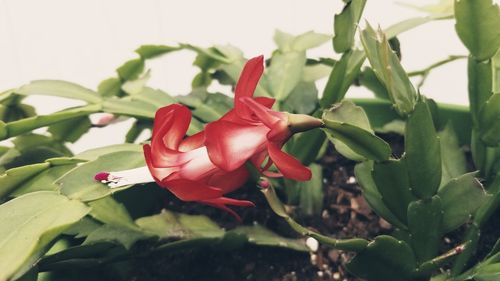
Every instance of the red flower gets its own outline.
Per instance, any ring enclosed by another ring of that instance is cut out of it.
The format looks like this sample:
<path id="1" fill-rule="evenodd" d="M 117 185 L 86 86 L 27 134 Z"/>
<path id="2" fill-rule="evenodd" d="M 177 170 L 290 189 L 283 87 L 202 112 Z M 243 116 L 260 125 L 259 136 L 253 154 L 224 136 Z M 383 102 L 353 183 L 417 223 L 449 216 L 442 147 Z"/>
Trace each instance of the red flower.
<path id="1" fill-rule="evenodd" d="M 296 132 L 308 130 L 323 125 L 321 120 L 305 115 L 274 111 L 270 109 L 274 103 L 274 99 L 263 97 L 252 98 L 254 91 L 263 72 L 263 57 L 259 56 L 248 61 L 243 70 L 235 89 L 234 108 L 218 120 L 206 125 L 205 130 L 205 143 L 211 161 L 224 171 L 232 171 L 240 167 L 249 160 L 263 173 L 267 176 L 281 176 L 300 181 L 305 181 L 311 179 L 311 172 L 296 159 L 280 150 L 284 143 Z M 280 173 L 274 173 L 267 171 L 274 162 Z"/>
<path id="2" fill-rule="evenodd" d="M 263 173 L 268 176 L 284 176 L 291 179 L 302 181 L 311 179 L 311 172 L 296 159 L 280 150 L 293 133 L 322 126 L 321 120 L 309 116 L 277 112 L 270 109 L 275 100 L 270 98 L 260 97 L 253 98 L 253 93 L 263 72 L 263 56 L 249 60 L 243 70 L 235 90 L 234 108 L 218 120 L 206 125 L 205 130 L 184 139 L 191 120 L 191 112 L 187 107 L 177 104 L 170 105 L 158 110 L 155 116 L 151 144 L 144 145 L 144 153 L 149 170 L 154 179 L 159 185 L 168 189 L 180 199 L 186 201 L 196 201 L 226 210 L 238 218 L 237 214 L 225 205 L 246 206 L 255 206 L 252 202 L 224 197 L 224 195 L 242 186 L 249 177 L 249 173 L 244 164 L 249 160 Z M 126 179 L 125 173 L 118 174 L 100 173 L 95 179 L 105 182 L 110 182 L 117 187 L 123 182 L 128 184 L 132 181 Z M 268 171 L 274 162 L 280 173 Z M 134 170 L 135 175 L 141 172 L 140 168 Z"/>
<path id="3" fill-rule="evenodd" d="M 222 196 L 236 189 L 245 183 L 249 175 L 247 169 L 243 166 L 230 171 L 223 171 L 211 161 L 208 155 L 207 148 L 204 144 L 205 136 L 204 131 L 183 139 L 191 121 L 191 112 L 187 107 L 177 104 L 173 104 L 156 111 L 151 144 L 143 145 L 146 162 L 153 177 L 159 185 L 168 189 L 180 199 L 186 201 L 196 201 L 226 210 L 238 218 L 237 214 L 225 205 L 248 206 L 254 206 L 253 202 L 228 198 Z"/>

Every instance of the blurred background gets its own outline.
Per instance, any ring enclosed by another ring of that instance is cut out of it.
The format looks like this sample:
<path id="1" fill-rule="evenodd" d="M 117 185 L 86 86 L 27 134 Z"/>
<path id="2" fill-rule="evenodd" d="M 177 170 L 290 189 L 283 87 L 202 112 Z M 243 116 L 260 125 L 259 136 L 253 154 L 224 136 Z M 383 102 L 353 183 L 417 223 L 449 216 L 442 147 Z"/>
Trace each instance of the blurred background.
<path id="1" fill-rule="evenodd" d="M 276 28 L 295 35 L 311 30 L 329 34 L 333 33 L 333 16 L 341 11 L 344 3 L 339 0 L 255 0 L 251 1 L 233 0 L 198 1 L 194 0 L 175 1 L 171 0 L 89 0 L 83 1 L 69 0 L 0 0 L 0 91 L 15 88 L 36 79 L 56 79 L 70 81 L 95 90 L 99 82 L 115 75 L 115 69 L 127 60 L 137 56 L 132 52 L 139 46 L 145 44 L 162 44 L 175 45 L 178 41 L 206 47 L 216 44 L 231 44 L 243 50 L 247 58 L 261 54 L 269 56 L 276 47 L 272 39 Z M 468 53 L 456 36 L 453 19 L 428 23 L 398 36 L 401 43 L 403 65 L 407 71 L 420 70 L 451 55 L 464 55 Z M 196 53 L 182 50 L 155 60 L 146 66 L 151 69 L 150 86 L 161 89 L 172 95 L 185 95 L 191 90 L 191 80 L 198 71 L 192 64 Z M 432 71 L 421 90 L 423 94 L 442 102 L 458 104 L 467 104 L 466 60 L 457 60 Z M 368 0 L 362 17 L 372 25 L 379 25 L 383 28 L 405 19 L 426 15 L 392 0 Z M 76 153 L 86 148 L 121 142 L 125 131 L 131 124 L 118 124 L 111 130 L 96 129 L 71 146 Z M 75 104 L 74 101 L 39 96 L 28 98 L 27 102 L 36 106 L 39 114 L 46 114 Z M 308 52 L 309 57 L 338 57 L 333 51 L 330 43 Z M 348 96 L 367 96 L 371 95 L 366 89 L 352 86 Z M 417 5 L 433 4 L 436 0 L 400 1 Z M 320 92 L 326 82 L 325 78 L 318 85 Z M 229 89 L 214 89 L 228 92 Z"/>

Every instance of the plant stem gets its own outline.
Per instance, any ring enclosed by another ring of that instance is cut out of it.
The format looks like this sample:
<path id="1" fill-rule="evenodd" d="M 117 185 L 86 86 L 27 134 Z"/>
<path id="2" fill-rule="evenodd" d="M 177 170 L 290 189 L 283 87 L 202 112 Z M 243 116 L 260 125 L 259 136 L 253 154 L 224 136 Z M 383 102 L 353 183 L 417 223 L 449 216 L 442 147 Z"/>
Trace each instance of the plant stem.
<path id="1" fill-rule="evenodd" d="M 441 255 L 432 259 L 421 264 L 417 270 L 417 275 L 424 275 L 429 273 L 439 268 L 445 263 L 455 256 L 461 253 L 466 249 L 467 249 L 467 245 L 466 244 L 462 244 Z"/>
<path id="2" fill-rule="evenodd" d="M 421 70 L 409 72 L 408 76 L 412 77 L 413 76 L 420 76 L 422 77 L 420 82 L 418 83 L 417 88 L 421 88 L 430 72 L 433 69 L 441 66 L 459 59 L 467 58 L 467 56 L 461 55 L 452 55 L 447 58 L 432 64 L 429 66 Z"/>
<path id="3" fill-rule="evenodd" d="M 292 228 L 294 230 L 302 235 L 314 238 L 320 242 L 327 245 L 340 250 L 346 251 L 359 252 L 365 249 L 369 243 L 367 240 L 358 238 L 348 239 L 337 239 L 323 235 L 306 228 L 299 224 L 288 215 L 285 210 L 283 203 L 279 200 L 273 187 L 267 179 L 263 179 L 267 181 L 267 188 L 263 188 L 261 189 L 273 211 L 279 216 L 285 219 L 285 220 Z"/>

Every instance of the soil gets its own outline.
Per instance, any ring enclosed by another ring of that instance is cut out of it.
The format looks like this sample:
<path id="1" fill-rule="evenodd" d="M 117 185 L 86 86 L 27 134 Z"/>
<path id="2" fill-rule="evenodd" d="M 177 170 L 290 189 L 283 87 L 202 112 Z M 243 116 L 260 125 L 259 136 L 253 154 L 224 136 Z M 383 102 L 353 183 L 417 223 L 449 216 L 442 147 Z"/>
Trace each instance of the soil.
<path id="1" fill-rule="evenodd" d="M 361 280 L 354 277 L 345 270 L 344 265 L 351 258 L 349 254 L 323 246 L 315 253 L 306 253 L 270 247 L 259 247 L 250 245 L 240 248 L 226 251 L 209 247 L 204 247 L 186 252 L 175 253 L 153 258 L 141 259 L 134 261 L 131 281 L 174 280 L 178 281 L 209 280 L 290 281 L 310 281 L 337 280 L 354 281 Z M 353 171 L 355 163 L 340 156 L 330 147 L 325 155 L 319 162 L 323 166 L 325 178 L 324 191 L 324 205 L 320 216 L 303 217 L 294 215 L 298 222 L 323 234 L 338 238 L 360 237 L 371 239 L 378 235 L 391 233 L 392 229 L 388 223 L 373 213 L 361 195 L 361 190 L 354 178 Z M 259 223 L 279 234 L 288 237 L 300 238 L 284 221 L 272 212 L 260 191 L 254 185 L 241 189 L 233 194 L 234 198 L 251 200 L 256 203 L 257 208 L 241 208 L 237 209 L 243 220 L 243 224 Z M 226 229 L 230 229 L 240 224 L 227 214 L 216 209 L 192 203 L 185 203 L 169 197 L 167 209 L 188 213 L 208 215 Z M 492 220 L 483 232 L 477 257 L 484 256 L 500 235 L 500 221 Z M 383 137 L 392 145 L 395 156 L 400 156 L 403 151 L 403 138 L 398 135 L 387 135 Z M 450 247 L 458 244 L 465 229 L 460 229 L 446 237 L 445 242 Z M 498 217 L 499 212 L 491 217 Z"/>

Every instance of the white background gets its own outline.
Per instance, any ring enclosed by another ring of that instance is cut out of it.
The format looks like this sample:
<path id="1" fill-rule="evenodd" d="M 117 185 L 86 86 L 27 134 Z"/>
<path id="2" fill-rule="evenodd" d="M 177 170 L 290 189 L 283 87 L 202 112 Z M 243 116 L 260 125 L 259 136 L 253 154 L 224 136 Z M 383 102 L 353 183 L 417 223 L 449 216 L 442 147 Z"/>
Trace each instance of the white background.
<path id="1" fill-rule="evenodd" d="M 343 2 L 339 0 L 213 0 L 209 1 L 199 0 L 105 0 L 43 0 L 0 0 L 0 91 L 16 87 L 37 79 L 58 79 L 71 81 L 94 89 L 102 79 L 115 76 L 114 70 L 125 61 L 136 56 L 132 51 L 142 44 L 174 44 L 179 41 L 207 47 L 216 44 L 232 44 L 242 49 L 247 57 L 263 54 L 268 57 L 275 47 L 272 38 L 276 28 L 296 35 L 310 30 L 331 34 L 333 15 L 341 10 Z M 407 71 L 418 70 L 450 55 L 464 55 L 468 53 L 456 36 L 453 19 L 426 24 L 399 36 L 403 53 L 403 65 Z M 181 51 L 156 60 L 148 65 L 152 70 L 151 86 L 165 90 L 171 95 L 186 94 L 190 91 L 190 82 L 197 70 L 191 65 L 194 55 L 191 51 Z M 461 59 L 433 71 L 422 90 L 424 95 L 449 103 L 466 104 L 466 61 Z M 424 15 L 419 12 L 400 5 L 391 0 L 368 0 L 363 17 L 373 25 L 379 25 L 383 28 L 405 19 Z M 72 147 L 76 150 L 123 141 L 123 123 L 105 134 L 96 130 Z M 61 101 L 43 97 L 31 100 L 42 114 L 70 105 L 70 101 Z M 336 57 L 328 43 L 311 51 L 309 56 Z M 354 86 L 349 96 L 367 96 L 367 91 Z M 419 6 L 436 1 L 412 1 Z"/>

